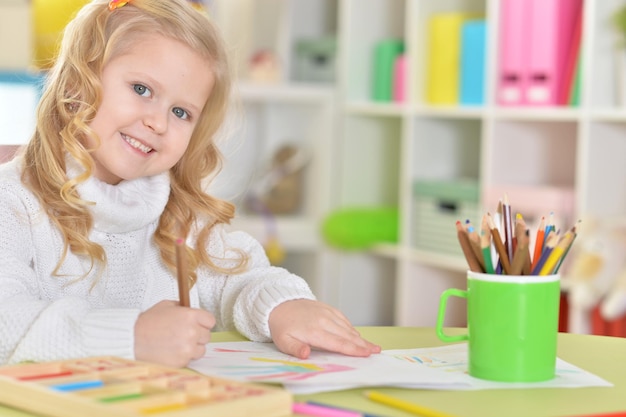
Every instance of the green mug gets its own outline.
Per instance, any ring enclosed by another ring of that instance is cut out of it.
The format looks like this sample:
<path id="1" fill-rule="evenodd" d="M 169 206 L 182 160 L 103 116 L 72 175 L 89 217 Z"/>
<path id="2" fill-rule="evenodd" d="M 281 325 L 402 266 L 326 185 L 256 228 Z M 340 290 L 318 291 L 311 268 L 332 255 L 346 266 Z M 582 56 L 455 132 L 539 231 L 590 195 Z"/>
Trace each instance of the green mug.
<path id="1" fill-rule="evenodd" d="M 468 341 L 468 371 L 471 376 L 487 380 L 509 382 L 538 382 L 552 379 L 555 375 L 560 295 L 560 275 L 536 276 L 538 275 L 517 276 L 477 273 L 468 270 L 467 291 L 452 288 L 444 291 L 441 296 L 436 328 L 438 338 L 445 342 Z M 467 299 L 467 333 L 459 335 L 445 335 L 443 326 L 448 299 L 453 296 Z"/>

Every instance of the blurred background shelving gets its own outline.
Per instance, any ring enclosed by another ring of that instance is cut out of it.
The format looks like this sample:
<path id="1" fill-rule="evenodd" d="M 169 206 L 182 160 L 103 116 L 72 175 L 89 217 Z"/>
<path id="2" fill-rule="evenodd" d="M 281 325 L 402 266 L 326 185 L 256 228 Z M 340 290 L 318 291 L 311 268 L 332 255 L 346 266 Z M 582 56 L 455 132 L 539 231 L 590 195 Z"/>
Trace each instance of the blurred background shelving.
<path id="1" fill-rule="evenodd" d="M 499 106 L 497 94 L 500 14 L 503 0 L 211 0 L 206 7 L 223 30 L 237 69 L 236 104 L 242 116 L 231 121 L 232 137 L 222 145 L 228 161 L 212 190 L 238 204 L 238 215 L 232 227 L 248 231 L 262 242 L 275 235 L 287 254 L 282 265 L 307 279 L 320 299 L 340 308 L 357 325 L 434 325 L 441 291 L 452 286 L 464 288 L 466 264 L 454 241 L 444 250 L 424 230 L 423 213 L 449 203 L 425 192 L 438 184 L 473 183 L 475 199 L 452 199 L 452 211 L 434 217 L 443 233 L 452 228 L 463 204 L 478 215 L 495 209 L 497 199 L 507 192 L 514 207 L 532 222 L 552 210 L 562 215 L 560 226 L 566 228 L 581 216 L 623 219 L 626 215 L 626 106 L 619 91 L 623 76 L 616 67 L 615 32 L 610 19 L 624 4 L 619 0 L 583 0 L 580 97 L 578 106 Z M 429 28 L 434 16 L 450 12 L 467 14 L 485 20 L 484 103 L 470 106 L 457 103 L 434 105 L 428 100 Z M 395 207 L 399 210 L 398 242 L 375 245 L 365 251 L 344 250 L 327 245 L 320 229 L 329 214 L 347 207 Z M 250 207 L 248 197 L 283 145 L 294 145 L 306 155 L 296 208 L 269 217 Z M 375 76 L 374 54 L 378 44 L 391 40 L 403 42 L 406 63 L 405 98 L 401 101 L 373 99 Z M 26 0 L 0 0 L 3 17 L 29 7 Z M 456 305 L 447 313 L 448 325 L 464 325 L 464 305 Z M 14 57 L 3 40 L 1 57 Z"/>

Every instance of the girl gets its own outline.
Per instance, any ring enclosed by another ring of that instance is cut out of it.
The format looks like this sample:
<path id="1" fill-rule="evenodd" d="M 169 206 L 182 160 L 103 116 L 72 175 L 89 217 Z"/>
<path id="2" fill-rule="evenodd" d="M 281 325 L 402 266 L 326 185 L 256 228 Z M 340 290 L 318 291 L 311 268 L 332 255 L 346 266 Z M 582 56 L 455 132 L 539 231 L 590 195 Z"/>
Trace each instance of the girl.
<path id="1" fill-rule="evenodd" d="M 182 367 L 203 355 L 212 330 L 235 329 L 253 341 L 273 341 L 282 352 L 306 359 L 312 347 L 357 356 L 367 356 L 381 349 L 364 340 L 339 311 L 316 300 L 304 280 L 281 268 L 271 267 L 260 244 L 243 232 L 226 233 L 222 226 L 234 216 L 234 206 L 204 193 L 202 181 L 220 171 L 220 155 L 213 141 L 228 108 L 231 79 L 223 43 L 213 24 L 185 0 L 95 0 L 84 7 L 66 29 L 59 56 L 50 72 L 38 110 L 36 132 L 23 153 L 0 169 L 0 362 L 39 361 L 98 355 L 114 355 Z M 178 306 L 175 258 L 175 239 L 185 236 L 191 292 L 191 308 Z"/>

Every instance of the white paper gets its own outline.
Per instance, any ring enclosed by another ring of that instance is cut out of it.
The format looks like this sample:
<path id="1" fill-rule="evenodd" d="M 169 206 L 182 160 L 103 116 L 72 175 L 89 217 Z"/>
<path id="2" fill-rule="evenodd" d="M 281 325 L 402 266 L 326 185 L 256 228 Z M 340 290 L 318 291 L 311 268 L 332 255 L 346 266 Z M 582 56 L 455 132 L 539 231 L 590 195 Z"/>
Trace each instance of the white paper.
<path id="1" fill-rule="evenodd" d="M 557 363 L 557 376 L 553 380 L 539 383 L 500 383 L 473 378 L 467 374 L 467 343 L 454 344 L 441 347 L 392 350 L 386 350 L 366 358 L 357 358 L 334 353 L 313 351 L 308 359 L 301 360 L 282 353 L 271 343 L 241 342 L 208 343 L 205 356 L 190 363 L 190 368 L 204 374 L 243 381 L 281 384 L 293 394 L 306 394 L 362 387 L 391 386 L 397 387 L 444 390 L 467 390 L 486 389 L 613 386 L 609 382 L 559 359 Z"/>
<path id="2" fill-rule="evenodd" d="M 567 388 L 597 386 L 614 386 L 612 384 L 599 377 L 558 358 L 556 365 L 556 375 L 554 379 L 548 381 L 528 383 L 496 382 L 471 377 L 468 373 L 467 354 L 467 342 L 439 347 L 395 350 L 385 350 L 385 354 L 407 363 L 412 367 L 436 369 L 456 376 L 457 381 L 461 383 L 464 388 L 469 390 L 486 389 L 531 388 Z"/>

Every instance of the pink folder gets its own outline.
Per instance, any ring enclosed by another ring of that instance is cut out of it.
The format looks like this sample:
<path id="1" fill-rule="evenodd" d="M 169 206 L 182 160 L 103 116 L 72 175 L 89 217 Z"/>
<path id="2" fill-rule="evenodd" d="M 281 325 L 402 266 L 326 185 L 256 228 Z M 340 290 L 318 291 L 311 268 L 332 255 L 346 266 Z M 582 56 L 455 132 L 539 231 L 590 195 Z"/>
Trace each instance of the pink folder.
<path id="1" fill-rule="evenodd" d="M 501 9 L 500 18 L 500 37 L 498 61 L 499 69 L 497 88 L 497 102 L 501 105 L 519 105 L 524 104 L 525 97 L 524 92 L 526 70 L 525 66 L 528 58 L 528 44 L 526 39 L 529 35 L 528 18 L 530 1 L 526 0 L 502 0 L 500 4 Z"/>
<path id="2" fill-rule="evenodd" d="M 522 0 L 529 5 L 529 12 L 527 22 L 527 30 L 529 42 L 529 55 L 527 71 L 527 81 L 524 101 L 530 105 L 557 105 L 562 88 L 566 88 L 565 81 L 566 63 L 573 39 L 577 20 L 582 8 L 582 0 Z"/>

